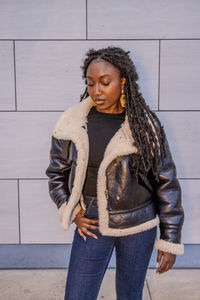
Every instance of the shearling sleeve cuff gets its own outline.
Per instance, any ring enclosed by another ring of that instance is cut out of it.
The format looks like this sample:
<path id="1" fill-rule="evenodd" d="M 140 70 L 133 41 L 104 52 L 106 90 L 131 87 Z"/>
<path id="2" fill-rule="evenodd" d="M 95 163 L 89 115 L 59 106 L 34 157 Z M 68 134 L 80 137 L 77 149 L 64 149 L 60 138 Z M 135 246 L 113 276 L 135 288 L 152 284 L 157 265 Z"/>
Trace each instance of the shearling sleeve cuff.
<path id="1" fill-rule="evenodd" d="M 159 250 L 170 253 L 177 255 L 183 255 L 184 253 L 184 245 L 182 244 L 178 244 L 171 242 L 170 242 L 160 239 L 161 240 L 156 240 L 154 246 L 155 249 L 158 250 Z"/>
<path id="2" fill-rule="evenodd" d="M 59 220 L 61 223 L 62 225 L 63 221 L 63 216 L 67 205 L 66 204 L 68 203 L 64 202 L 60 208 L 58 210 L 58 216 Z M 78 203 L 73 210 L 71 218 L 71 223 L 73 222 L 76 216 L 79 212 L 81 210 L 81 206 L 79 202 Z"/>

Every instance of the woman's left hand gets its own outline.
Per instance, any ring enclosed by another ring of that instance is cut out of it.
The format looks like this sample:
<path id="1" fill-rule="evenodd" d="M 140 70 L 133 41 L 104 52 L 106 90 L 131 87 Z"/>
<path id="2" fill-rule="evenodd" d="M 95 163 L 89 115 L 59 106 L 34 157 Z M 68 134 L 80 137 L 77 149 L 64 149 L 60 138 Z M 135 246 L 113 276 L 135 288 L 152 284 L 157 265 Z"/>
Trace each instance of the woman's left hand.
<path id="1" fill-rule="evenodd" d="M 171 269 L 174 264 L 176 259 L 176 256 L 177 255 L 166 252 L 165 252 L 158 250 L 157 259 L 158 269 L 157 267 L 156 273 L 162 274 L 170 269 Z M 162 263 L 161 261 L 162 259 Z"/>

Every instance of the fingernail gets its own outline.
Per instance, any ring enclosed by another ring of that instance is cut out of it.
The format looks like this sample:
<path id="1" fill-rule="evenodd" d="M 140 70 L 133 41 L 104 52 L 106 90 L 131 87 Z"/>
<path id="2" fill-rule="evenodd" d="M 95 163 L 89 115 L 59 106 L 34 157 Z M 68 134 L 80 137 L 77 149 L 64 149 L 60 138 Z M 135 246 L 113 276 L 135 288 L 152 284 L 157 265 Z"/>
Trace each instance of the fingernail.
<path id="1" fill-rule="evenodd" d="M 97 236 L 94 236 L 95 239 L 98 239 Z"/>
<path id="2" fill-rule="evenodd" d="M 159 265 L 159 264 L 157 261 L 156 266 L 157 269 Z"/>
<path id="3" fill-rule="evenodd" d="M 85 242 L 86 241 L 86 237 L 84 237 Z"/>

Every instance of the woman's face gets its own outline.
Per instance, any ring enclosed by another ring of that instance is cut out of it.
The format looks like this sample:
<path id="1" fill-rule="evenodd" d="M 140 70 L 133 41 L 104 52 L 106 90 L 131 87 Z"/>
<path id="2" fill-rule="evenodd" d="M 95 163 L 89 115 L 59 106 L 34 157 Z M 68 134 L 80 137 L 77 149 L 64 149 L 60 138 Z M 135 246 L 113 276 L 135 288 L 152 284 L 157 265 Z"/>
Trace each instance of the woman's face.
<path id="1" fill-rule="evenodd" d="M 120 71 L 114 66 L 110 63 L 102 60 L 92 61 L 88 67 L 86 76 L 89 96 L 92 98 L 96 105 L 96 108 L 98 111 L 110 113 L 119 113 L 123 111 L 123 109 L 120 105 L 119 99 L 121 94 L 122 86 L 122 80 L 120 77 Z"/>

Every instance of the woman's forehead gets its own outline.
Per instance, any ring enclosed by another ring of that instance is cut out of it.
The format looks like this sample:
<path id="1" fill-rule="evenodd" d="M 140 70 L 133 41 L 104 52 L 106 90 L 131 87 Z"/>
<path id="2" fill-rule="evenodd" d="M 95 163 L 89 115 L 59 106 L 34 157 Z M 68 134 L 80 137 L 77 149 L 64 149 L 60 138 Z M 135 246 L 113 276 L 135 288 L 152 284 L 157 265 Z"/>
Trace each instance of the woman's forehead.
<path id="1" fill-rule="evenodd" d="M 87 72 L 87 76 L 91 77 L 92 74 L 102 74 L 113 75 L 120 72 L 119 71 L 112 63 L 111 65 L 111 63 L 101 59 L 100 61 L 100 59 L 92 61 L 88 67 Z"/>

